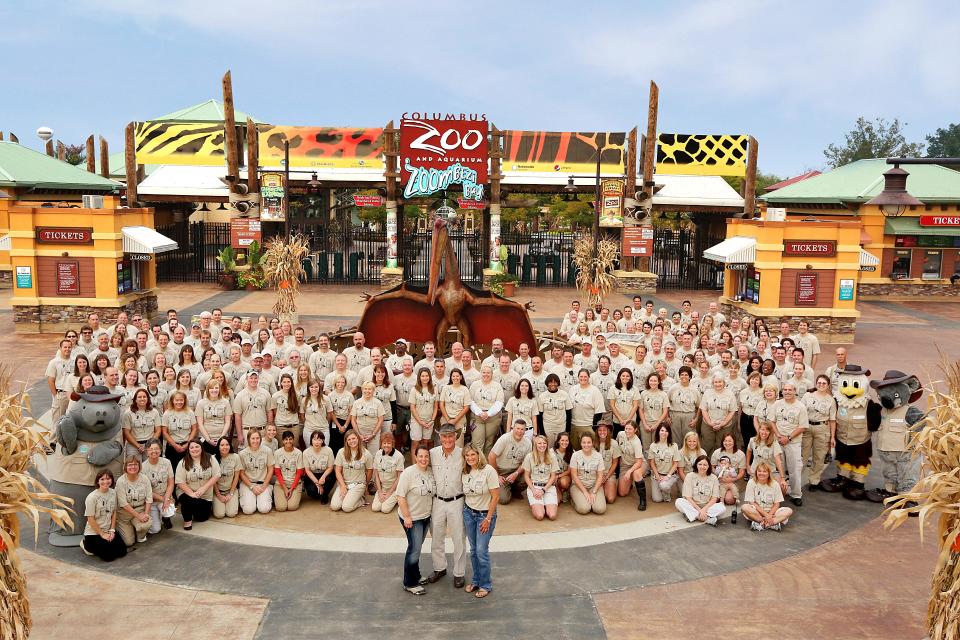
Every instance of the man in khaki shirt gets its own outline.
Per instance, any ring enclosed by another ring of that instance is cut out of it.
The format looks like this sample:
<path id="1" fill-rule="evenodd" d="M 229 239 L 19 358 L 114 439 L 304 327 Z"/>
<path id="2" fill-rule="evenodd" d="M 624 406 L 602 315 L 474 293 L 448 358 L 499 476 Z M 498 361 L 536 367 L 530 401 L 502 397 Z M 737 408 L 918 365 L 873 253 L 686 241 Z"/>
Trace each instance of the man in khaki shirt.
<path id="1" fill-rule="evenodd" d="M 69 339 L 62 339 L 60 343 L 57 355 L 49 361 L 45 373 L 49 390 L 52 396 L 51 423 L 55 429 L 57 424 L 64 414 L 68 405 L 70 389 L 67 389 L 69 376 L 73 374 L 74 360 L 71 356 L 73 344 Z"/>
<path id="2" fill-rule="evenodd" d="M 433 574 L 427 579 L 433 584 L 446 575 L 447 561 L 445 551 L 445 538 L 448 532 L 453 540 L 454 552 L 454 588 L 461 588 L 465 587 L 466 557 L 466 539 L 463 521 L 464 495 L 462 481 L 463 462 L 461 449 L 456 446 L 456 426 L 447 423 L 442 425 L 439 430 L 440 445 L 430 450 L 430 457 L 437 490 L 431 515 L 431 551 Z"/>
<path id="3" fill-rule="evenodd" d="M 532 449 L 532 441 L 524 436 L 528 425 L 524 420 L 518 419 L 514 423 L 510 432 L 504 434 L 499 437 L 488 455 L 488 462 L 498 473 L 500 486 L 499 501 L 501 505 L 509 504 L 515 494 L 520 495 L 527 489 L 520 467 L 525 457 Z"/>

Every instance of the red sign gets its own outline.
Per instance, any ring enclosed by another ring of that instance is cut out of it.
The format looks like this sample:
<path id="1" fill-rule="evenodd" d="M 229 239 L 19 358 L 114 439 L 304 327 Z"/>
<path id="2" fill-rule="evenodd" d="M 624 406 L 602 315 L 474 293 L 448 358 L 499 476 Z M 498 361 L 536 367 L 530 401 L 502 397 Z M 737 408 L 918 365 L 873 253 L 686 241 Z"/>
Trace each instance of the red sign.
<path id="1" fill-rule="evenodd" d="M 231 221 L 231 246 L 236 249 L 243 249 L 248 247 L 254 240 L 262 245 L 262 240 L 261 221 L 257 219 L 245 218 L 233 218 Z"/>
<path id="2" fill-rule="evenodd" d="M 836 255 L 837 245 L 837 241 L 833 240 L 788 240 L 784 242 L 784 255 L 791 256 L 822 256 L 827 257 Z"/>
<path id="3" fill-rule="evenodd" d="M 929 215 L 927 216 L 920 216 L 919 221 L 920 226 L 929 227 L 956 227 L 960 226 L 960 216 L 937 216 Z"/>
<path id="4" fill-rule="evenodd" d="M 383 198 L 378 195 L 358 195 L 354 194 L 353 198 L 355 206 L 360 207 L 378 207 L 383 205 Z"/>
<path id="5" fill-rule="evenodd" d="M 93 244 L 92 234 L 93 228 L 42 227 L 36 229 L 36 242 L 41 243 L 74 244 Z"/>
<path id="6" fill-rule="evenodd" d="M 403 113 L 400 125 L 400 167 L 403 182 L 409 181 L 411 173 L 408 167 L 443 170 L 458 163 L 464 167 L 477 172 L 476 184 L 485 184 L 488 177 L 488 123 L 484 114 L 462 114 L 420 113 Z"/>
<path id="7" fill-rule="evenodd" d="M 56 263 L 57 291 L 57 295 L 80 295 L 79 270 L 79 261 L 73 261 L 59 261 Z"/>
<path id="8" fill-rule="evenodd" d="M 485 201 L 480 201 L 465 199 L 460 196 L 457 200 L 458 204 L 458 208 L 463 209 L 476 209 L 480 210 L 485 209 L 489 204 Z"/>
<path id="9" fill-rule="evenodd" d="M 652 256 L 654 237 L 653 227 L 649 226 L 629 226 L 623 228 L 623 243 L 622 252 L 623 256 L 644 257 Z"/>
<path id="10" fill-rule="evenodd" d="M 796 293 L 796 304 L 799 306 L 817 306 L 817 296 L 818 274 L 813 272 L 805 272 L 797 274 Z"/>

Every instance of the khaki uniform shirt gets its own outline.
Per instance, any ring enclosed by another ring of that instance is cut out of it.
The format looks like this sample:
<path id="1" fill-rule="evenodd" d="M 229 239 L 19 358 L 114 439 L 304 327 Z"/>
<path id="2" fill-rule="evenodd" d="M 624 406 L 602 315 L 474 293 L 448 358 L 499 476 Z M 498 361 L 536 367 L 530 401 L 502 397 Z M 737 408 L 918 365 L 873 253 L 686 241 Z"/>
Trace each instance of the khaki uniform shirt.
<path id="1" fill-rule="evenodd" d="M 341 372 L 333 371 L 327 374 L 324 380 L 323 388 L 325 393 L 330 394 L 335 392 L 335 384 L 337 376 L 342 375 L 344 376 L 346 383 L 344 388 L 346 392 L 351 392 L 353 388 L 358 387 L 358 380 L 357 373 L 349 369 L 345 370 L 347 371 Z"/>
<path id="2" fill-rule="evenodd" d="M 460 413 L 464 407 L 468 407 L 471 401 L 471 397 L 470 390 L 463 385 L 456 386 L 450 385 L 446 385 L 442 390 L 440 394 L 440 401 L 444 403 L 444 407 L 447 415 L 452 419 Z M 456 424 L 461 427 L 466 419 L 466 413 Z"/>
<path id="3" fill-rule="evenodd" d="M 196 408 L 196 413 L 202 417 L 205 430 L 213 439 L 223 432 L 227 416 L 232 416 L 233 411 L 229 400 L 225 398 L 219 398 L 213 402 L 207 398 L 203 398 L 198 401 Z"/>
<path id="4" fill-rule="evenodd" d="M 116 492 L 118 504 L 118 511 L 123 509 L 125 506 L 129 506 L 138 512 L 142 513 L 147 502 L 152 502 L 152 489 L 150 481 L 144 474 L 139 474 L 136 479 L 132 481 L 128 479 L 125 472 L 116 480 Z"/>
<path id="5" fill-rule="evenodd" d="M 805 335 L 797 334 L 793 337 L 796 346 L 803 349 L 804 353 L 803 361 L 809 370 L 812 364 L 813 355 L 819 355 L 821 351 L 819 340 L 816 335 L 809 332 Z"/>
<path id="6" fill-rule="evenodd" d="M 333 391 L 327 397 L 335 417 L 342 421 L 347 420 L 351 414 L 352 409 L 355 399 L 349 388 L 342 392 Z"/>
<path id="7" fill-rule="evenodd" d="M 335 457 L 331 448 L 327 446 L 323 446 L 318 453 L 312 446 L 306 449 L 303 453 L 303 465 L 305 469 L 309 469 L 318 479 L 325 471 L 333 466 Z"/>
<path id="8" fill-rule="evenodd" d="M 738 395 L 738 399 L 743 413 L 748 416 L 755 416 L 759 405 L 763 400 L 763 394 L 762 389 L 758 388 L 755 390 L 749 387 L 740 391 Z"/>
<path id="9" fill-rule="evenodd" d="M 68 377 L 72 375 L 74 368 L 74 358 L 61 359 L 59 352 L 57 356 L 50 360 L 45 371 L 45 377 L 49 378 L 52 377 L 55 379 L 55 386 L 58 391 L 71 391 L 68 382 Z"/>
<path id="10" fill-rule="evenodd" d="M 546 377 L 550 374 L 544 369 L 538 374 L 536 374 L 532 371 L 527 372 L 522 376 L 531 383 L 532 390 L 535 396 L 538 396 L 542 393 L 546 392 Z"/>
<path id="11" fill-rule="evenodd" d="M 347 365 L 349 369 L 355 372 L 359 372 L 364 367 L 370 364 L 371 360 L 370 352 L 369 348 L 364 347 L 359 350 L 355 346 L 351 346 L 343 350 L 344 355 L 347 359 Z"/>
<path id="12" fill-rule="evenodd" d="M 433 496 L 436 495 L 436 485 L 433 473 L 429 467 L 425 470 L 421 470 L 416 464 L 403 469 L 395 491 L 396 496 L 403 496 L 406 500 L 411 520 L 417 521 L 430 517 L 432 510 Z"/>
<path id="13" fill-rule="evenodd" d="M 511 370 L 506 373 L 501 372 L 499 369 L 495 369 L 493 376 L 493 380 L 499 384 L 503 390 L 503 398 L 509 398 L 513 397 L 520 378 L 518 374 Z"/>
<path id="14" fill-rule="evenodd" d="M 102 533 L 106 533 L 111 527 L 114 513 L 117 511 L 118 504 L 118 500 L 116 492 L 112 487 L 105 492 L 101 492 L 98 488 L 91 492 L 85 499 L 84 518 L 93 517 L 99 526 Z M 84 530 L 84 535 L 97 535 L 97 533 L 88 521 Z"/>
<path id="15" fill-rule="evenodd" d="M 583 451 L 580 450 L 573 453 L 570 462 L 571 469 L 576 469 L 582 484 L 588 491 L 595 486 L 599 474 L 606 466 L 602 454 L 595 450 L 589 456 L 585 455 Z"/>
<path id="16" fill-rule="evenodd" d="M 693 464 L 698 457 L 707 454 L 701 447 L 696 452 L 689 450 L 684 446 L 679 449 L 680 461 L 679 468 L 683 469 L 686 474 L 694 473 Z"/>
<path id="17" fill-rule="evenodd" d="M 174 472 L 170 460 L 164 457 L 160 457 L 156 465 L 151 464 L 149 459 L 144 460 L 142 464 L 141 475 L 147 477 L 153 493 L 162 496 L 165 494 L 168 482 L 174 475 Z"/>
<path id="18" fill-rule="evenodd" d="M 777 432 L 782 436 L 789 437 L 792 432 L 798 428 L 809 429 L 807 411 L 806 407 L 800 400 L 796 400 L 791 404 L 787 404 L 785 400 L 781 399 L 774 403 L 773 409 L 776 419 Z M 791 441 L 798 441 L 802 437 L 802 433 L 794 437 Z"/>
<path id="19" fill-rule="evenodd" d="M 382 402 L 375 397 L 368 399 L 361 397 L 354 401 L 349 414 L 354 417 L 357 429 L 362 437 L 367 437 L 376 433 L 378 420 L 385 415 L 384 408 Z"/>
<path id="20" fill-rule="evenodd" d="M 241 417 L 243 429 L 262 428 L 267 425 L 267 413 L 272 407 L 272 399 L 270 393 L 261 388 L 252 393 L 249 388 L 244 387 L 236 396 L 233 402 L 233 413 Z"/>
<path id="21" fill-rule="evenodd" d="M 659 420 L 665 409 L 669 404 L 668 394 L 661 390 L 654 390 L 644 389 L 640 395 L 640 410 L 644 417 L 650 422 L 654 423 Z"/>
<path id="22" fill-rule="evenodd" d="M 880 425 L 877 436 L 877 443 L 879 451 L 902 452 L 907 450 L 911 432 L 910 427 L 906 420 L 906 414 L 911 405 L 907 404 L 892 410 L 883 409 Z"/>
<path id="23" fill-rule="evenodd" d="M 326 396 L 321 395 L 319 399 L 304 399 L 303 403 L 304 419 L 304 426 L 314 430 L 319 430 L 324 431 L 329 428 L 328 414 L 333 410 L 329 398 Z"/>
<path id="24" fill-rule="evenodd" d="M 491 413 L 497 413 L 503 406 L 504 396 L 503 391 L 499 384 L 492 382 L 486 385 L 481 381 L 476 381 L 470 387 L 470 395 L 473 403 L 483 410 L 491 410 Z"/>
<path id="25" fill-rule="evenodd" d="M 512 361 L 511 367 L 520 377 L 532 371 L 531 359 L 529 357 L 525 359 L 519 357 Z"/>
<path id="26" fill-rule="evenodd" d="M 616 442 L 619 447 L 621 456 L 621 468 L 626 469 L 634 465 L 637 460 L 644 460 L 642 442 L 640 438 L 635 435 L 629 440 L 625 432 L 621 432 L 617 434 Z"/>
<path id="27" fill-rule="evenodd" d="M 511 431 L 500 436 L 492 448 L 491 452 L 497 456 L 497 469 L 500 475 L 507 475 L 518 469 L 527 455 L 532 449 L 532 442 L 526 437 L 522 435 L 518 442 Z"/>
<path id="28" fill-rule="evenodd" d="M 712 388 L 703 394 L 701 401 L 700 408 L 704 415 L 708 416 L 710 420 L 716 423 L 723 419 L 731 412 L 736 412 L 738 408 L 738 403 L 736 398 L 730 390 L 726 389 L 719 393 Z"/>
<path id="29" fill-rule="evenodd" d="M 411 390 L 415 387 L 417 380 L 417 375 L 413 372 L 409 377 L 402 374 L 393 377 L 392 383 L 395 393 L 395 400 L 397 405 L 401 407 L 410 407 L 410 396 Z"/>
<path id="30" fill-rule="evenodd" d="M 837 410 L 837 416 L 836 439 L 841 442 L 847 445 L 855 445 L 862 444 L 870 439 L 870 433 L 867 425 L 866 406 L 848 408 L 841 405 Z"/>
<path id="31" fill-rule="evenodd" d="M 809 393 L 804 395 L 802 400 L 807 409 L 808 419 L 810 423 L 826 423 L 832 420 L 836 420 L 837 414 L 837 409 L 836 402 L 832 395 L 821 396 L 815 393 Z"/>
<path id="32" fill-rule="evenodd" d="M 581 369 L 585 369 L 592 374 L 598 370 L 599 364 L 598 358 L 592 354 L 588 357 L 586 357 L 581 353 L 574 356 L 574 366 L 578 371 Z"/>
<path id="33" fill-rule="evenodd" d="M 186 483 L 191 489 L 195 491 L 212 478 L 219 478 L 221 474 L 220 470 L 219 463 L 216 459 L 211 457 L 209 467 L 205 469 L 200 465 L 189 461 L 188 458 L 184 458 L 178 465 L 175 475 L 175 482 L 177 485 Z M 212 486 L 200 497 L 205 500 L 213 501 L 213 488 Z M 177 494 L 182 496 L 183 492 L 178 489 Z"/>
<path id="34" fill-rule="evenodd" d="M 392 486 L 397 476 L 404 468 L 404 461 L 403 454 L 395 449 L 388 457 L 382 450 L 378 450 L 374 458 L 373 467 L 376 473 L 379 478 L 382 489 L 387 490 Z"/>
<path id="35" fill-rule="evenodd" d="M 157 409 L 152 409 L 148 411 L 138 411 L 134 412 L 129 410 L 125 411 L 122 418 L 122 428 L 130 430 L 132 435 L 135 440 L 141 443 L 154 437 L 155 430 L 161 426 L 162 420 L 160 413 Z"/>
<path id="36" fill-rule="evenodd" d="M 489 464 L 480 469 L 474 469 L 468 474 L 463 474 L 461 479 L 466 506 L 479 511 L 485 511 L 489 508 L 492 497 L 491 490 L 499 488 L 499 480 L 496 470 Z"/>
<path id="37" fill-rule="evenodd" d="M 748 448 L 751 452 L 751 457 L 750 472 L 753 473 L 760 462 L 766 462 L 770 467 L 774 474 L 778 473 L 778 468 L 776 462 L 778 456 L 782 457 L 782 447 L 774 438 L 772 446 L 768 446 L 760 441 L 758 437 L 754 437 L 749 441 Z"/>
<path id="38" fill-rule="evenodd" d="M 324 380 L 334 369 L 335 359 L 338 353 L 330 348 L 325 351 L 317 350 L 310 355 L 308 365 L 313 373 L 314 377 L 320 380 Z"/>
<path id="39" fill-rule="evenodd" d="M 615 441 L 611 441 L 610 446 L 605 448 L 598 446 L 598 449 L 604 461 L 604 468 L 606 472 L 609 472 L 612 467 L 615 460 L 622 457 L 622 453 L 618 443 Z"/>
<path id="40" fill-rule="evenodd" d="M 733 453 L 725 452 L 721 449 L 716 449 L 711 456 L 711 464 L 713 467 L 717 466 L 721 457 L 725 455 L 730 459 L 732 469 L 738 471 L 746 468 L 746 455 L 741 449 Z"/>
<path id="41" fill-rule="evenodd" d="M 696 387 L 691 384 L 685 387 L 680 384 L 675 384 L 668 393 L 671 412 L 690 413 L 696 412 L 702 400 L 702 394 Z"/>
<path id="42" fill-rule="evenodd" d="M 191 410 L 177 411 L 170 409 L 163 414 L 162 421 L 162 425 L 167 426 L 170 437 L 178 444 L 186 443 L 189 438 L 193 425 L 196 421 L 195 413 Z"/>
<path id="43" fill-rule="evenodd" d="M 680 463 L 681 461 L 679 450 L 676 444 L 669 444 L 657 442 L 653 442 L 648 449 L 648 456 L 652 464 L 661 475 L 669 473 L 674 462 Z"/>
<path id="44" fill-rule="evenodd" d="M 387 425 L 395 421 L 395 417 L 393 416 L 391 402 L 397 402 L 397 396 L 394 388 L 391 384 L 390 386 L 375 386 L 374 391 L 374 397 L 380 401 L 384 410 L 384 424 Z"/>
<path id="45" fill-rule="evenodd" d="M 302 452 L 295 448 L 289 452 L 282 447 L 275 451 L 273 455 L 276 467 L 280 469 L 285 485 L 288 489 L 292 484 L 295 478 L 297 470 L 303 470 L 303 459 Z"/>
<path id="46" fill-rule="evenodd" d="M 221 493 L 225 493 L 230 491 L 234 478 L 244 466 L 240 457 L 237 453 L 231 453 L 219 460 L 221 474 L 216 486 Z"/>
<path id="47" fill-rule="evenodd" d="M 341 467 L 343 479 L 348 487 L 355 484 L 362 484 L 366 483 L 366 470 L 373 469 L 373 458 L 367 449 L 361 446 L 361 451 L 362 455 L 359 460 L 355 459 L 351 461 L 347 461 L 345 456 L 346 448 L 339 450 L 335 459 L 335 465 Z"/>
<path id="48" fill-rule="evenodd" d="M 700 507 L 704 506 L 713 498 L 719 501 L 720 495 L 719 479 L 714 475 L 710 474 L 706 476 L 701 476 L 697 473 L 688 473 L 684 481 L 682 495 L 693 502 Z"/>
<path id="49" fill-rule="evenodd" d="M 431 467 L 435 481 L 436 495 L 443 498 L 452 498 L 463 493 L 462 475 L 463 461 L 461 448 L 455 446 L 449 455 L 445 455 L 441 446 L 436 446 L 430 450 Z"/>
<path id="50" fill-rule="evenodd" d="M 274 458 L 272 450 L 265 444 L 261 444 L 258 450 L 255 451 L 249 447 L 242 449 L 239 454 L 244 471 L 251 482 L 258 483 L 269 483 L 274 463 Z"/>
<path id="51" fill-rule="evenodd" d="M 565 390 L 560 389 L 555 393 L 545 391 L 538 396 L 538 407 L 542 417 L 544 427 L 551 427 L 553 431 L 562 430 L 566 427 L 566 410 L 572 410 L 573 406 L 572 400 Z M 592 424 L 592 414 L 591 416 L 591 426 Z"/>
<path id="52" fill-rule="evenodd" d="M 532 451 L 526 454 L 522 462 L 522 467 L 528 472 L 531 482 L 536 486 L 543 486 L 548 482 L 551 474 L 557 474 L 561 473 L 556 452 L 547 450 L 547 461 L 534 464 L 534 456 Z"/>
<path id="53" fill-rule="evenodd" d="M 634 410 L 634 403 L 639 401 L 640 395 L 636 387 L 628 389 L 626 387 L 618 388 L 614 386 L 607 393 L 607 398 L 611 407 L 620 416 L 619 420 L 615 414 L 613 419 L 621 424 L 635 418 Z"/>
<path id="54" fill-rule="evenodd" d="M 522 398 L 510 397 L 506 405 L 506 410 L 512 417 L 511 424 L 507 425 L 511 429 L 513 424 L 518 419 L 522 419 L 526 424 L 528 430 L 534 428 L 536 416 L 539 414 L 538 401 L 534 398 L 520 397 Z"/>
<path id="55" fill-rule="evenodd" d="M 744 504 L 751 503 L 757 504 L 765 511 L 769 512 L 773 505 L 782 503 L 784 499 L 779 483 L 772 481 L 772 479 L 766 484 L 759 484 L 756 480 L 751 478 L 747 484 L 743 501 Z"/>
<path id="56" fill-rule="evenodd" d="M 578 385 L 567 390 L 573 405 L 572 416 L 572 426 L 587 427 L 593 427 L 594 414 L 605 412 L 605 405 L 603 397 L 599 389 L 593 385 L 589 385 L 585 388 Z"/>

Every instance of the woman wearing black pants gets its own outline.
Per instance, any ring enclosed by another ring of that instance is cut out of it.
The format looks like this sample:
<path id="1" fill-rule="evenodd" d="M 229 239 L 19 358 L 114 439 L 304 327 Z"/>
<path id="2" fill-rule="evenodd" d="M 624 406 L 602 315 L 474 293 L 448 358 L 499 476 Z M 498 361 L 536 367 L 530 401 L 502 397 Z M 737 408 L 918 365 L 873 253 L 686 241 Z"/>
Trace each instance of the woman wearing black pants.
<path id="1" fill-rule="evenodd" d="M 322 431 L 315 431 L 311 434 L 310 445 L 303 453 L 304 479 L 304 487 L 307 494 L 311 499 L 318 500 L 323 504 L 328 503 L 333 490 L 336 485 L 336 477 L 334 471 L 334 455 L 330 447 L 325 446 L 324 435 Z"/>
<path id="2" fill-rule="evenodd" d="M 126 555 L 127 547 L 115 529 L 118 504 L 117 494 L 113 488 L 114 477 L 111 471 L 103 469 L 96 476 L 95 483 L 96 489 L 88 495 L 85 501 L 85 509 L 86 525 L 80 547 L 87 555 L 99 557 L 103 560 L 109 562 Z"/>
<path id="3" fill-rule="evenodd" d="M 218 461 L 210 456 L 203 448 L 199 440 L 194 439 L 188 443 L 186 455 L 178 466 L 175 475 L 175 480 L 178 490 L 178 498 L 184 523 L 184 529 L 190 530 L 194 521 L 201 522 L 208 520 L 212 513 L 213 488 L 220 476 L 220 469 Z"/>

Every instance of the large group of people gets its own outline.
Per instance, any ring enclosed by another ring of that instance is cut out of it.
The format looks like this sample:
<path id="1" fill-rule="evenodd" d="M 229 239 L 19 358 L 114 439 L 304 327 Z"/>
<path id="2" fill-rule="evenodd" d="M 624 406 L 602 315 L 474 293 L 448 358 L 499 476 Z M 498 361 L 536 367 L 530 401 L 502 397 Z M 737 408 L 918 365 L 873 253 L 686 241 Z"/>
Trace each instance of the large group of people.
<path id="1" fill-rule="evenodd" d="M 402 337 L 387 348 L 368 346 L 361 332 L 338 354 L 325 333 L 308 343 L 303 329 L 277 319 L 226 317 L 218 308 L 183 322 L 172 308 L 161 325 L 122 311 L 113 326 L 102 326 L 95 312 L 81 329 L 67 331 L 47 369 L 55 425 L 77 395 L 100 384 L 123 403 L 124 474 L 119 478 L 103 472 L 86 506 L 85 551 L 108 560 L 123 555 L 126 548 L 172 526 L 171 518 L 178 506 L 186 529 L 203 520 L 298 509 L 304 500 L 313 500 L 345 514 L 366 506 L 386 515 L 396 508 L 410 545 L 405 562 L 403 587 L 418 595 L 446 573 L 443 537 L 454 538 L 454 583 L 480 598 L 492 591 L 488 545 L 496 525 L 497 507 L 524 497 L 535 520 L 557 519 L 561 504 L 569 503 L 577 514 L 603 514 L 609 504 L 635 493 L 638 509 L 646 510 L 648 500 L 673 503 L 688 520 L 715 524 L 730 506 L 757 530 L 780 530 L 801 504 L 804 487 L 816 488 L 835 436 L 836 409 L 831 388 L 847 354 L 838 348 L 837 364 L 818 377 L 819 342 L 805 321 L 769 327 L 762 319 L 726 318 L 713 302 L 702 316 L 687 301 L 672 315 L 637 297 L 622 309 L 586 309 L 575 300 L 559 331 L 565 341 L 544 353 L 524 343 L 511 355 L 497 338 L 482 361 L 461 343 L 453 343 L 446 358 L 428 341 L 416 359 Z M 433 574 L 423 578 L 416 563 L 427 528 L 433 531 Z M 467 539 L 473 567 L 472 583 L 464 583 Z"/>

